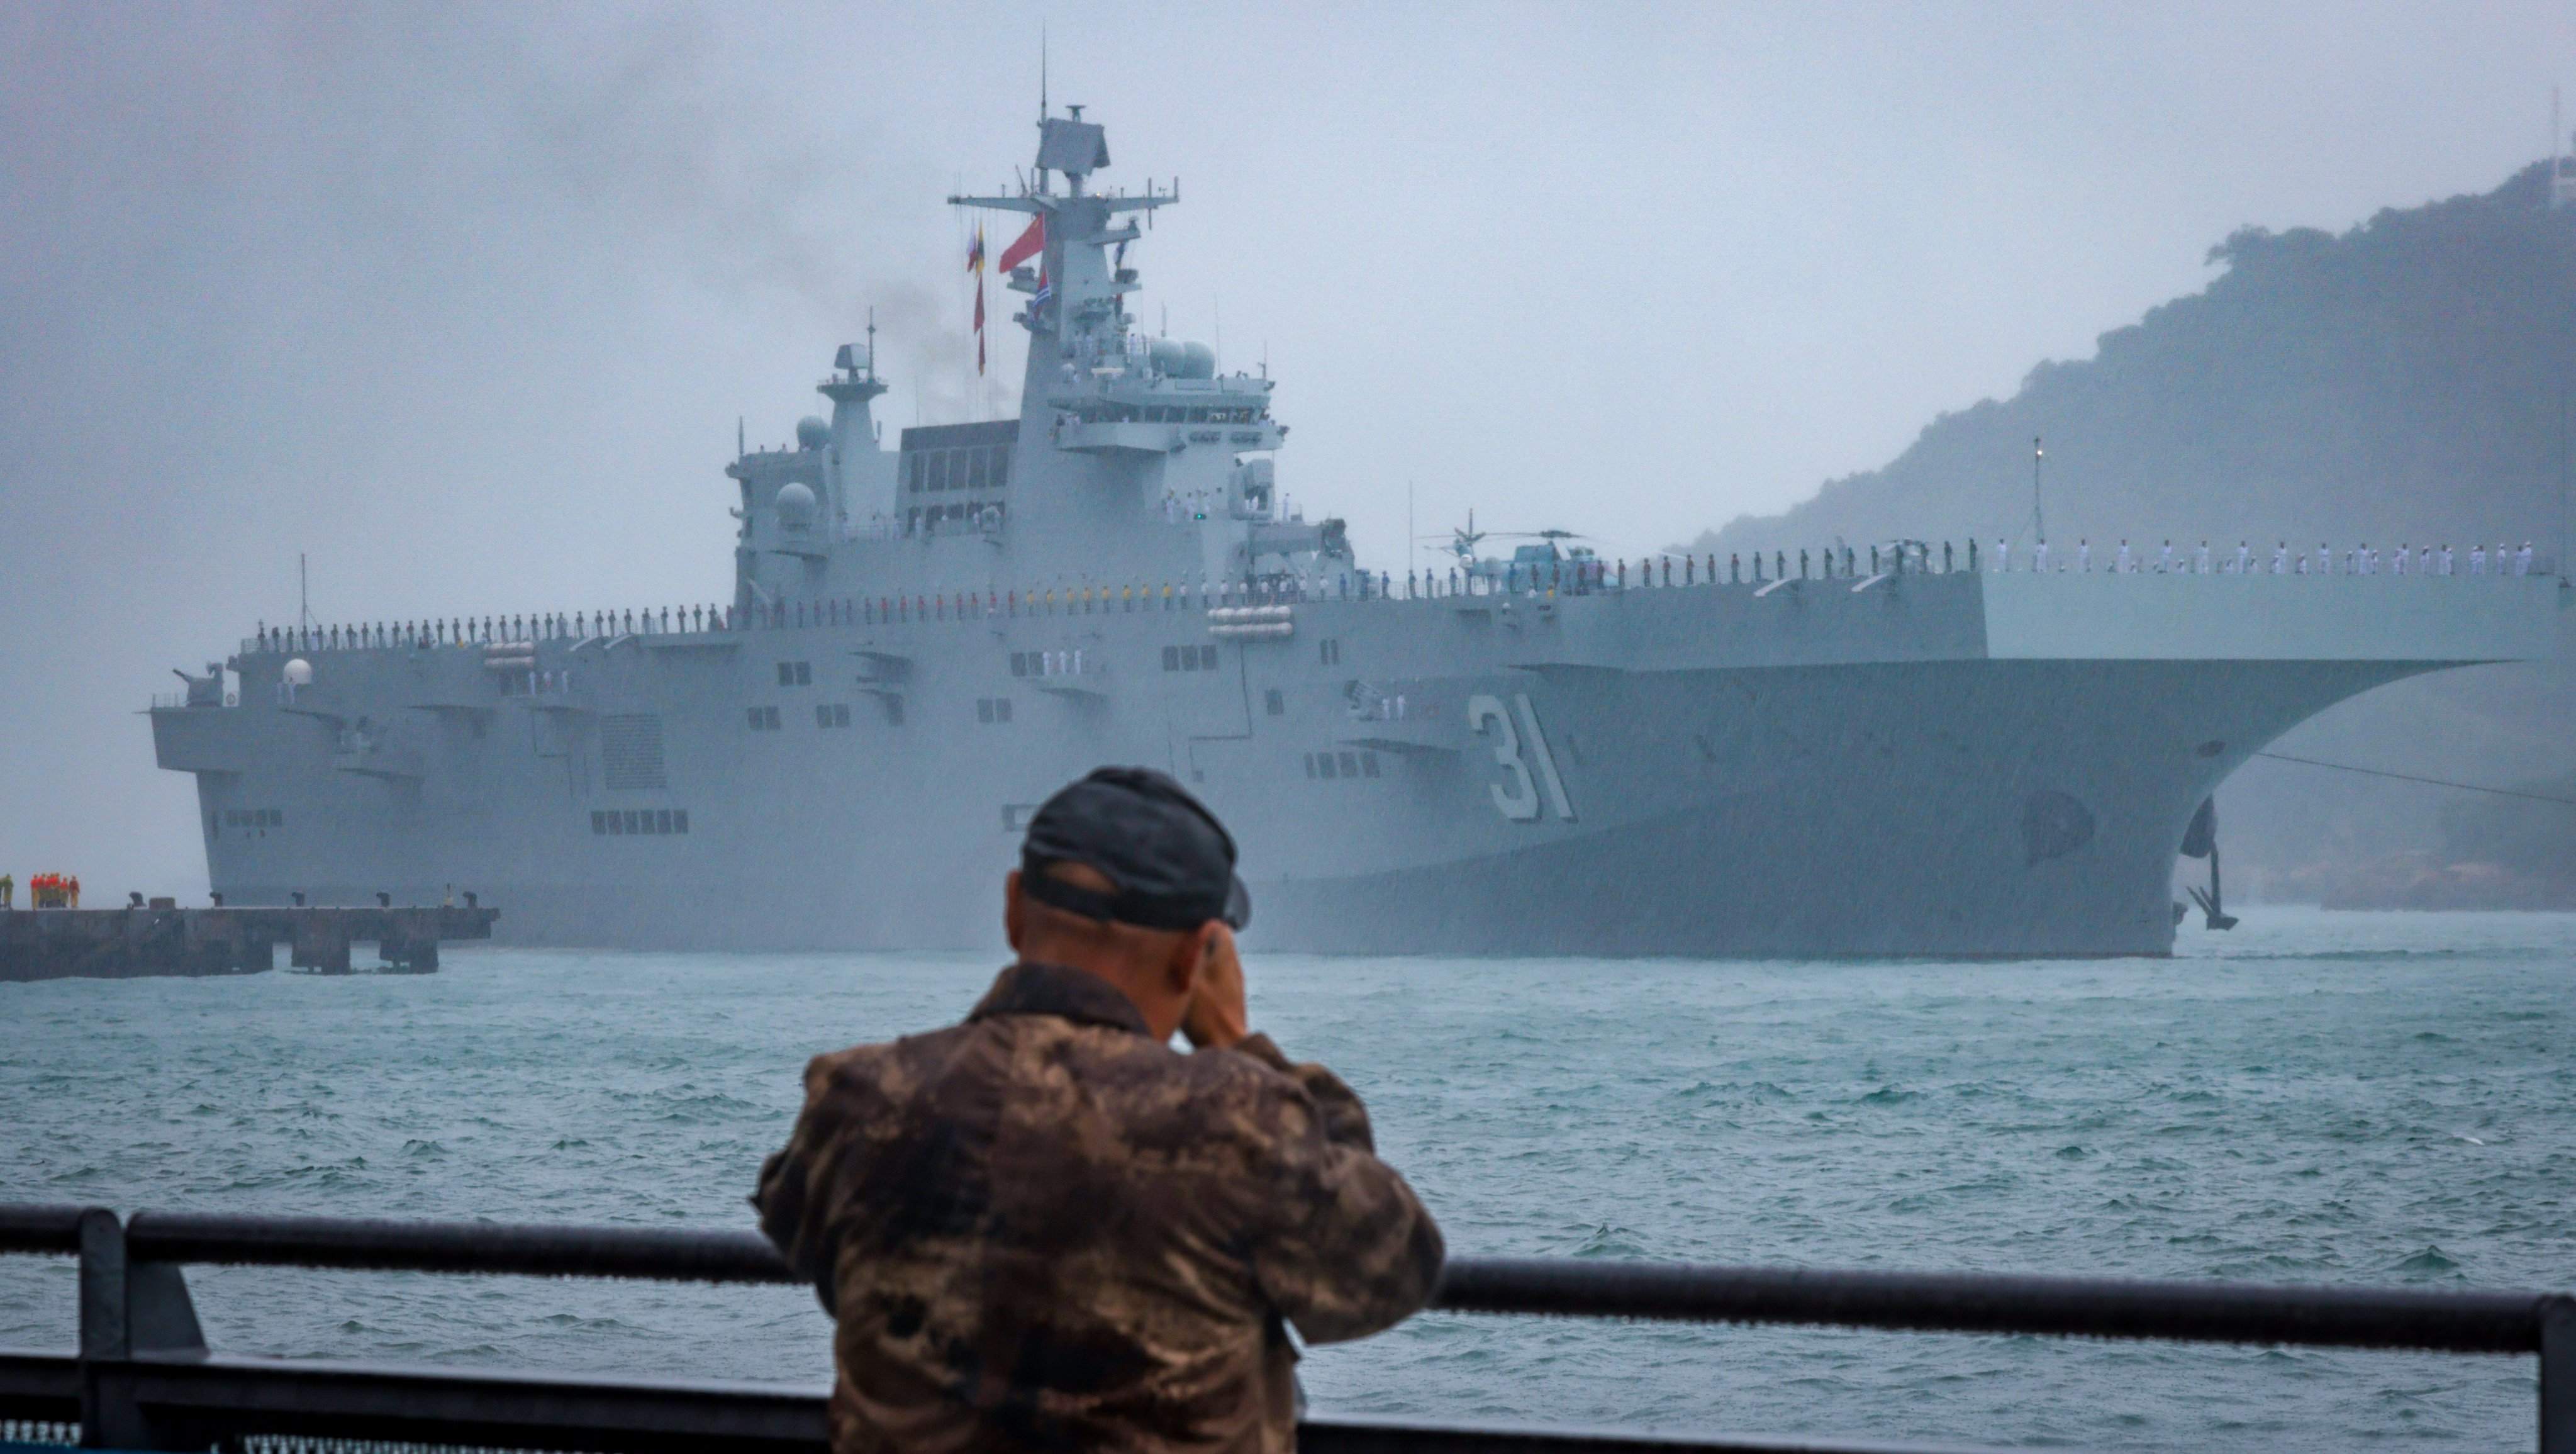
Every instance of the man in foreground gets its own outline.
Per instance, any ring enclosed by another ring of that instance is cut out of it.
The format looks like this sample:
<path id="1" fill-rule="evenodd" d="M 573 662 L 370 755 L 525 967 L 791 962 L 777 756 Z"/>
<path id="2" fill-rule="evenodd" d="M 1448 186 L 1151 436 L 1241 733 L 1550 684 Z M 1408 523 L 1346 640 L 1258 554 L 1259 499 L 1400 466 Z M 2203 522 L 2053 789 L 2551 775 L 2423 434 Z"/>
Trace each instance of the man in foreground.
<path id="1" fill-rule="evenodd" d="M 756 1197 L 763 1227 L 835 1315 L 837 1378 L 829 1409 L 835 1454 L 1082 1448 L 1292 1450 L 1297 1399 L 1286 1322 L 1312 1343 L 1357 1338 L 1400 1322 L 1427 1299 L 1444 1256 L 1440 1233 L 1402 1178 L 1375 1157 L 1366 1112 L 1350 1089 L 1322 1066 L 1291 1064 L 1267 1037 L 1250 1033 L 1234 933 L 1250 914 L 1229 835 L 1175 780 L 1141 768 L 1104 768 L 1056 794 L 1031 821 L 1020 870 L 1005 879 L 1005 925 L 1017 957 L 961 1026 L 817 1057 L 806 1070 L 806 1104 L 787 1147 L 764 1164 Z M 1184 1056 L 1166 1044 L 1177 1027 L 1197 1049 Z"/>

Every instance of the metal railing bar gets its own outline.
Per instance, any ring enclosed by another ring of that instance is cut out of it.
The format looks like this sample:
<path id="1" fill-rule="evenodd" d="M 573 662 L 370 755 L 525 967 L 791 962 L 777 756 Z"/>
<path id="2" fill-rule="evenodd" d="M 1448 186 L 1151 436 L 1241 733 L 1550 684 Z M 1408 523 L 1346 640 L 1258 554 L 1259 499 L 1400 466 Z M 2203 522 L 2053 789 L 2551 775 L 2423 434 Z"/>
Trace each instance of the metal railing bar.
<path id="1" fill-rule="evenodd" d="M 2500 1354 L 2537 1353 L 2546 1294 L 1942 1273 L 1864 1272 L 1605 1262 L 1458 1259 L 1447 1266 L 1431 1306 L 1447 1311 L 1836 1326 L 1867 1329 L 2333 1346 Z"/>
<path id="2" fill-rule="evenodd" d="M 126 1227 L 130 1255 L 142 1262 L 625 1278 L 733 1283 L 800 1283 L 785 1259 L 759 1233 L 597 1226 L 263 1217 L 145 1211 L 131 1218 Z"/>
<path id="3" fill-rule="evenodd" d="M 410 1366 L 218 1357 L 196 1360 L 144 1357 L 122 1366 L 130 1396 L 163 1428 L 196 1430 L 218 1438 L 270 1434 L 522 1449 L 641 1451 L 703 1449 L 712 1441 L 784 1454 L 821 1454 L 828 1442 L 824 1388 L 792 1385 L 688 1384 L 450 1370 Z M 1423 1454 L 1427 1451 L 1524 1451 L 1528 1454 L 1970 1454 L 1953 1448 L 1755 1436 L 1666 1434 L 1518 1426 L 1459 1426 L 1362 1415 L 1302 1421 L 1298 1447 L 1319 1454 Z M 62 1418 L 62 1398 L 40 1398 L 0 1380 L 0 1416 Z M 77 1359 L 46 1359 L 53 1382 L 77 1384 Z"/>
<path id="4" fill-rule="evenodd" d="M 1943 1273 L 1828 1271 L 1695 1265 L 1470 1258 L 1450 1260 L 1430 1306 L 1441 1311 L 1835 1326 L 1865 1329 L 2331 1346 L 2500 1354 L 2539 1352 L 2541 1312 L 2550 1295 L 2535 1292 L 2426 1290 Z M 798 1281 L 784 1259 L 757 1233 L 571 1225 L 411 1222 L 142 1212 L 126 1228 L 136 1261 L 794 1284 Z"/>
<path id="5" fill-rule="evenodd" d="M 222 1357 L 194 1359 L 148 1356 L 118 1364 L 111 1372 L 119 1394 L 163 1441 L 133 1447 L 202 1448 L 260 1434 L 486 1448 L 671 1454 L 717 1448 L 780 1454 L 820 1454 L 829 1442 L 821 1387 L 675 1383 L 367 1364 Z"/>
<path id="6" fill-rule="evenodd" d="M 35 1254 L 53 1253 L 74 1254 L 79 1250 L 79 1224 L 82 1214 L 89 1209 L 78 1205 L 0 1203 L 0 1253 Z"/>
<path id="7" fill-rule="evenodd" d="M 76 1357 L 0 1347 L 0 1408 L 12 1416 L 44 1419 L 77 1418 L 80 1392 L 80 1363 Z M 52 1413 L 28 1412 L 39 1406 L 52 1408 Z"/>
<path id="8" fill-rule="evenodd" d="M 1546 1451 L 1550 1454 L 1742 1454 L 1982 1454 L 1961 1446 L 1869 1443 L 1753 1435 L 1644 1433 L 1593 1429 L 1502 1425 L 1478 1426 L 1427 1424 L 1385 1417 L 1345 1416 L 1300 1423 L 1298 1443 L 1299 1454 L 1421 1454 L 1425 1451 Z"/>
<path id="9" fill-rule="evenodd" d="M 824 1387 L 560 1377 L 516 1372 L 450 1370 L 431 1367 L 219 1356 L 198 1360 L 140 1357 L 127 1366 L 134 1398 L 148 1410 L 287 1432 L 281 1421 L 430 1425 L 456 1431 L 507 1429 L 557 1431 L 542 1442 L 564 1447 L 564 1438 L 644 1431 L 693 1439 L 821 1444 L 828 1440 Z M 436 1442 L 485 1443 L 480 1436 L 444 1438 Z"/>

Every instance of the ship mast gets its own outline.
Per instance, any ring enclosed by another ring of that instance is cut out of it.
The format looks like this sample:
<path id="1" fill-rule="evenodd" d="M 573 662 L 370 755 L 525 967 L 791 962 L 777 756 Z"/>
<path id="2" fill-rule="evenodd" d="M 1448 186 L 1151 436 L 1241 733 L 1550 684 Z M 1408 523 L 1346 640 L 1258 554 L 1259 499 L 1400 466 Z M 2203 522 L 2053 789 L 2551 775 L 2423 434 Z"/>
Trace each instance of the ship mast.
<path id="1" fill-rule="evenodd" d="M 1101 195 L 1090 190 L 1088 177 L 1111 162 L 1102 125 L 1082 119 L 1082 106 L 1067 105 L 1064 116 L 1042 116 L 1033 180 L 1016 195 L 951 195 L 950 205 L 1018 213 L 1038 219 L 1044 233 L 1036 268 L 1014 267 L 1004 286 L 1029 296 L 1029 303 L 1013 317 L 1033 334 L 1023 408 L 1047 396 L 1046 381 L 1066 370 L 1075 375 L 1124 350 L 1124 297 L 1140 289 L 1134 270 L 1116 266 L 1109 253 L 1139 236 L 1132 220 L 1112 226 L 1121 213 L 1149 212 L 1177 200 L 1177 188 L 1160 192 L 1150 184 L 1143 196 Z M 1050 174 L 1062 174 L 1066 190 L 1057 193 Z"/>

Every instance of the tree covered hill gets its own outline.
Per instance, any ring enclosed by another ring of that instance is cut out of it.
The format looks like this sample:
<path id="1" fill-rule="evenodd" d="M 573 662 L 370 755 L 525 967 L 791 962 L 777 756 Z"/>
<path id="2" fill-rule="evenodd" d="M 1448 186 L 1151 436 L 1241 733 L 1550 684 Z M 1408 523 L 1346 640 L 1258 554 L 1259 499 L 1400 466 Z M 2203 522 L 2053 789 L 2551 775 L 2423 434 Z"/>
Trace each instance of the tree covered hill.
<path id="1" fill-rule="evenodd" d="M 2226 270 L 2201 293 L 2158 306 L 2136 324 L 2103 335 L 2093 359 L 2039 364 L 2014 397 L 1940 416 L 1888 467 L 1827 483 L 1816 496 L 1777 516 L 1739 518 L 1693 544 L 1701 552 L 1817 546 L 1832 540 L 2014 538 L 2026 550 L 2031 534 L 2031 439 L 2045 437 L 2047 526 L 2056 542 L 2272 539 L 2396 542 L 2557 539 L 2565 459 L 2560 410 L 2576 366 L 2576 209 L 2546 209 L 2544 163 L 2490 193 L 2381 213 L 2349 232 L 2240 230 L 2209 253 Z"/>
<path id="2" fill-rule="evenodd" d="M 2347 232 L 2241 230 L 2210 251 L 2224 270 L 2207 288 L 2101 337 L 2094 358 L 2040 364 L 2013 397 L 1939 416 L 1886 468 L 1833 481 L 1781 515 L 1739 517 L 1687 547 L 1720 555 L 1893 539 L 2011 541 L 2022 559 L 2032 539 L 2031 442 L 2044 437 L 2046 529 L 2057 550 L 2089 536 L 2099 558 L 2123 536 L 2150 553 L 2162 542 L 2301 546 L 2531 540 L 2555 556 L 2566 527 L 2571 389 L 2576 387 L 2576 208 L 2546 207 L 2546 164 L 2535 164 L 2490 193 L 2383 212 Z M 2230 865 L 2245 864 L 2272 894 L 2353 903 L 2576 903 L 2576 808 L 2501 816 L 2463 811 L 2456 792 L 2257 760 L 2221 791 L 2222 830 Z M 2576 670 L 2564 662 L 2458 671 L 2382 689 L 2324 714 L 2280 744 L 2280 751 L 2496 786 L 2576 771 Z"/>

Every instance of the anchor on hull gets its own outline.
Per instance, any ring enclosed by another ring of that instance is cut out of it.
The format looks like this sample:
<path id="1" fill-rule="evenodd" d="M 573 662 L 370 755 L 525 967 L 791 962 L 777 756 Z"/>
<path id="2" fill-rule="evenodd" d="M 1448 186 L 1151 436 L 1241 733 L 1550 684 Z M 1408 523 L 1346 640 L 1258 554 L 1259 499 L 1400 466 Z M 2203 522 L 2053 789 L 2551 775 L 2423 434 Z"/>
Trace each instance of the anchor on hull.
<path id="1" fill-rule="evenodd" d="M 2192 902 L 2202 910 L 2206 929 L 2217 931 L 2231 930 L 2240 921 L 2224 912 L 2214 797 L 2204 799 L 2189 825 L 2179 851 L 2183 857 L 2208 859 L 2210 868 L 2208 888 L 2190 887 L 2186 890 Z M 2175 922 L 2179 923 L 2187 909 L 2177 902 L 2173 907 Z"/>

